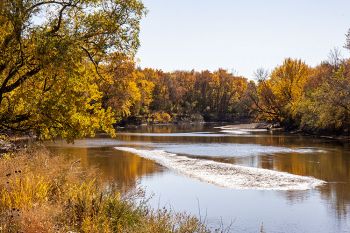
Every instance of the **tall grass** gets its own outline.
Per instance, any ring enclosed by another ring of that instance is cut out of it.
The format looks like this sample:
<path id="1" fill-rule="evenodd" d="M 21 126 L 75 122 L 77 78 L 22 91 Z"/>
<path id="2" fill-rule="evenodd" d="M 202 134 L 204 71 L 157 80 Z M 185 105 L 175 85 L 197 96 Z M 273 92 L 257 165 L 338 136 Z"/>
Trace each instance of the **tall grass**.
<path id="1" fill-rule="evenodd" d="M 132 232 L 149 233 L 172 232 L 185 233 L 198 232 L 211 232 L 198 218 L 182 213 L 175 213 L 166 209 L 154 210 L 147 206 L 147 201 L 139 201 L 140 197 L 124 198 L 117 190 L 106 187 L 98 178 L 96 170 L 85 170 L 79 166 L 79 161 L 72 161 L 51 154 L 44 148 L 33 147 L 16 153 L 3 155 L 0 160 L 0 232 L 103 232 Z"/>

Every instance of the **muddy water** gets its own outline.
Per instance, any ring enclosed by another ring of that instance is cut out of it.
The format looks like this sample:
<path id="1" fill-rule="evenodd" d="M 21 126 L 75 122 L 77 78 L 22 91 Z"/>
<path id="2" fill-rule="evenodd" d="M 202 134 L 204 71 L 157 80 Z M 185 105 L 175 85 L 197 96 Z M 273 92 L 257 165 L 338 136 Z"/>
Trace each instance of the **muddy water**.
<path id="1" fill-rule="evenodd" d="M 231 225 L 232 232 L 258 232 L 262 228 L 267 232 L 350 232 L 350 145 L 329 140 L 285 134 L 276 132 L 241 130 L 231 130 L 213 125 L 199 125 L 195 126 L 168 126 L 146 127 L 135 130 L 120 130 L 117 139 L 102 138 L 79 140 L 73 145 L 68 145 L 63 142 L 48 145 L 53 151 L 81 159 L 83 166 L 99 167 L 101 177 L 107 181 L 114 181 L 125 191 L 138 187 L 144 187 L 148 195 L 154 195 L 150 202 L 153 207 L 166 206 L 178 211 L 184 211 L 197 215 L 206 220 L 209 225 L 216 226 L 222 223 L 226 226 Z"/>

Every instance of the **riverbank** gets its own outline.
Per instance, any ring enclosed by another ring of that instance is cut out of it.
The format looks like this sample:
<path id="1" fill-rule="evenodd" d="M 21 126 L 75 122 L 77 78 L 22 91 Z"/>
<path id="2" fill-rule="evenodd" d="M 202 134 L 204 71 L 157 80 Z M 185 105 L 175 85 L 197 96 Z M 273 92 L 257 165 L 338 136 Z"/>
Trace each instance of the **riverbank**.
<path id="1" fill-rule="evenodd" d="M 219 128 L 226 130 L 252 130 L 252 131 L 256 130 L 277 131 L 283 132 L 295 135 L 300 135 L 326 139 L 333 140 L 341 142 L 349 142 L 350 140 L 350 135 L 348 134 L 337 134 L 330 132 L 327 133 L 323 132 L 319 132 L 315 131 L 313 132 L 309 130 L 288 130 L 281 126 L 277 123 L 255 122 L 256 123 L 240 124 L 230 124 L 222 126 Z"/>
<path id="2" fill-rule="evenodd" d="M 104 183 L 100 180 L 97 169 L 83 169 L 80 165 L 80 160 L 71 160 L 50 153 L 42 146 L 32 146 L 27 148 L 3 154 L 0 160 L 0 230 L 6 232 L 140 232 L 151 233 L 164 232 L 210 232 L 203 222 L 193 216 L 182 213 L 176 213 L 165 208 L 156 210 L 149 207 L 141 189 L 123 195 L 112 183 Z"/>

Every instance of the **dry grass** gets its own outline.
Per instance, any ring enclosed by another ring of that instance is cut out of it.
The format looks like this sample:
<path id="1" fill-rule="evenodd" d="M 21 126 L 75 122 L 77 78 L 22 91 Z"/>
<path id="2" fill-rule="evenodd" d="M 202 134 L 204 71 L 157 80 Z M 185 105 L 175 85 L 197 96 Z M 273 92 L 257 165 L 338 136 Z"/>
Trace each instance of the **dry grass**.
<path id="1" fill-rule="evenodd" d="M 0 232 L 82 232 L 138 232 L 142 233 L 173 232 L 183 233 L 198 232 L 209 232 L 206 226 L 195 217 L 184 214 L 174 213 L 166 209 L 156 210 L 150 209 L 145 201 L 137 201 L 140 197 L 124 198 L 114 189 L 108 189 L 97 179 L 96 170 L 83 170 L 79 165 L 78 161 L 70 161 L 58 156 L 53 156 L 44 148 L 33 147 L 14 154 L 5 154 L 0 160 Z"/>

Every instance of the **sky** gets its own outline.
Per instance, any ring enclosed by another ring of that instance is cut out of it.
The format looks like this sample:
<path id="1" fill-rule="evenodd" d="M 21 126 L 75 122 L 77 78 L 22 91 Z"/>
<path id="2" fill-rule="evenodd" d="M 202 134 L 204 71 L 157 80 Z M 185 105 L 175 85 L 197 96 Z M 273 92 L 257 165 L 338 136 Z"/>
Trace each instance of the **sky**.
<path id="1" fill-rule="evenodd" d="M 343 48 L 345 41 L 345 35 L 350 27 L 350 0 L 142 0 L 148 10 L 147 16 L 142 20 L 140 38 L 141 45 L 136 56 L 139 61 L 138 65 L 143 68 L 148 67 L 160 69 L 165 71 L 184 70 L 215 70 L 219 68 L 224 68 L 230 72 L 250 78 L 254 78 L 254 72 L 259 68 L 271 70 L 278 65 L 282 64 L 284 59 L 288 57 L 301 59 L 310 65 L 314 66 L 327 59 L 331 49 L 337 48 L 341 50 L 343 57 L 349 57 L 350 53 Z"/>

